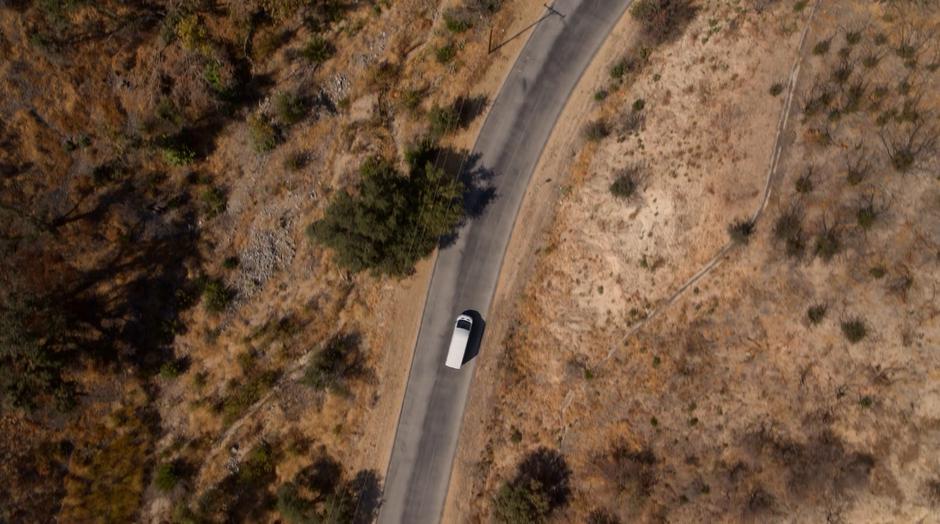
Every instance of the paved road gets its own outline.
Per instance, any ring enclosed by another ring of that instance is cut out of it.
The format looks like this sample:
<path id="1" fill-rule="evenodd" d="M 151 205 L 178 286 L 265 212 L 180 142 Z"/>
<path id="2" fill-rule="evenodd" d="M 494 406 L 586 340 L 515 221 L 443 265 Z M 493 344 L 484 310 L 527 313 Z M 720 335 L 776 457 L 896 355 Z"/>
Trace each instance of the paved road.
<path id="1" fill-rule="evenodd" d="M 474 367 L 472 359 L 458 371 L 443 366 L 455 316 L 465 310 L 476 310 L 485 317 L 492 300 L 506 247 L 530 176 L 567 98 L 593 56 L 623 12 L 630 0 L 557 0 L 554 7 L 562 15 L 549 16 L 536 26 L 493 104 L 473 151 L 480 156 L 476 164 L 492 173 L 487 182 L 497 193 L 480 216 L 464 225 L 453 244 L 440 251 L 434 269 L 411 368 L 387 476 L 379 522 L 411 524 L 439 522 L 448 487 L 461 422 Z"/>

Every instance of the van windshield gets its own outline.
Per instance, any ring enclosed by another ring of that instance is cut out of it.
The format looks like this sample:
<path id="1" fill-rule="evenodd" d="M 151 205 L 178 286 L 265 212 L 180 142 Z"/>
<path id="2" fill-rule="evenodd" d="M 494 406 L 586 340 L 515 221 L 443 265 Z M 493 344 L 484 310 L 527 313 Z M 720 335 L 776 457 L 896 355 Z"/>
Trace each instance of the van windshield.
<path id="1" fill-rule="evenodd" d="M 471 322 L 470 322 L 466 320 L 462 319 L 457 321 L 457 328 L 466 330 L 470 330 L 472 326 Z"/>

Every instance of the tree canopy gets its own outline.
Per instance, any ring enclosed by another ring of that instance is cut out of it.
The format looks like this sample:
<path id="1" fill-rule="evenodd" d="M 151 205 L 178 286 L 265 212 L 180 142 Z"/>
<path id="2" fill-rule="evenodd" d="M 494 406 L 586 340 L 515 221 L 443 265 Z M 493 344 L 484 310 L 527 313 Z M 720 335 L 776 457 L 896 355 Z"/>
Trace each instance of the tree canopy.
<path id="1" fill-rule="evenodd" d="M 332 200 L 323 219 L 313 223 L 307 230 L 312 238 L 335 251 L 337 264 L 354 272 L 370 270 L 377 274 L 405 276 L 411 273 L 416 262 L 432 252 L 440 237 L 452 231 L 460 221 L 463 211 L 458 201 L 462 193 L 462 186 L 456 178 L 447 174 L 430 161 L 426 149 L 423 153 L 409 155 L 409 171 L 407 175 L 401 174 L 392 161 L 379 157 L 369 158 L 360 168 L 361 180 L 355 185 L 354 192 L 341 191 Z"/>

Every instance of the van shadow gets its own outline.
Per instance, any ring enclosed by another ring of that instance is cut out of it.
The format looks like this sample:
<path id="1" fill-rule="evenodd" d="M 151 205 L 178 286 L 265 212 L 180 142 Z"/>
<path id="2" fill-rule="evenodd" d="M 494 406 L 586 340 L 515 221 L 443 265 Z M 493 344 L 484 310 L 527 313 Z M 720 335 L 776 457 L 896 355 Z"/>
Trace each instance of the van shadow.
<path id="1" fill-rule="evenodd" d="M 479 354 L 483 336 L 485 331 L 486 323 L 481 314 L 474 310 L 466 310 L 462 314 L 471 317 L 473 324 L 465 353 L 463 358 L 462 365 L 467 363 Z"/>

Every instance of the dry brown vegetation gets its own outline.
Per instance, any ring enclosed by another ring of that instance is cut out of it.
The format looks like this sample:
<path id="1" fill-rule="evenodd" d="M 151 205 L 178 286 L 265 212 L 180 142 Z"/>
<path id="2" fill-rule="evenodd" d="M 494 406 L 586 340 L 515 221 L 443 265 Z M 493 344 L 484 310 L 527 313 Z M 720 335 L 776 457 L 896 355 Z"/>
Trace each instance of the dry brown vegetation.
<path id="1" fill-rule="evenodd" d="M 428 134 L 465 147 L 466 138 L 428 115 L 433 107 L 456 108 L 460 129 L 470 126 L 492 95 L 508 54 L 487 56 L 489 29 L 502 36 L 531 2 L 504 6 L 495 1 L 324 2 L 304 0 L 254 0 L 246 2 L 26 0 L 0 3 L 0 249 L 0 360 L 0 453 L 0 522 L 261 521 L 320 518 L 324 507 L 334 508 L 333 522 L 368 517 L 376 506 L 396 413 L 406 371 L 421 281 L 390 280 L 344 270 L 327 249 L 305 238 L 304 229 L 323 214 L 333 194 L 355 186 L 359 165 L 374 155 L 398 164 L 414 143 Z M 441 47 L 450 47 L 442 65 Z"/>
<path id="2" fill-rule="evenodd" d="M 693 2 L 699 11 L 681 38 L 653 49 L 647 62 L 620 87 L 603 86 L 609 93 L 589 120 L 609 123 L 609 136 L 592 136 L 575 162 L 557 206 L 555 222 L 538 250 L 539 261 L 514 309 L 514 320 L 484 356 L 476 376 L 496 375 L 478 440 L 469 442 L 474 462 L 465 470 L 472 499 L 489 502 L 470 506 L 470 522 L 499 516 L 500 495 L 518 463 L 539 445 L 556 449 L 571 468 L 569 503 L 553 511 L 548 520 L 570 522 L 871 522 L 928 522 L 936 515 L 939 398 L 936 384 L 940 342 L 937 293 L 940 271 L 940 192 L 937 174 L 940 7 L 932 2 L 823 2 L 816 11 L 813 2 Z M 644 177 L 623 196 L 623 173 L 642 165 Z M 793 101 L 779 140 L 775 131 L 791 91 Z M 629 59 L 645 44 L 640 40 L 622 52 Z M 610 77 L 624 71 L 615 61 Z M 779 161 L 767 172 L 780 144 Z"/>

